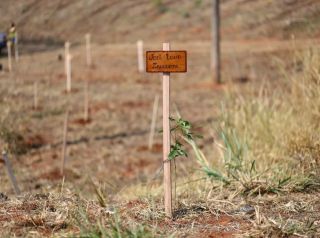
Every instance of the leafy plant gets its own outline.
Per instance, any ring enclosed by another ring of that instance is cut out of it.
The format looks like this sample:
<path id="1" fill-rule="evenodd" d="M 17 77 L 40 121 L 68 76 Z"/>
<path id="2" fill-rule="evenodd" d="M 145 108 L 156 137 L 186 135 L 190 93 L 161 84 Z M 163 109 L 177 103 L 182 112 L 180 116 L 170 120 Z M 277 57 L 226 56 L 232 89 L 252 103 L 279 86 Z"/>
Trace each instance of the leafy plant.
<path id="1" fill-rule="evenodd" d="M 194 152 L 196 160 L 201 167 L 201 170 L 209 177 L 216 180 L 229 184 L 229 180 L 218 171 L 214 169 L 210 166 L 208 161 L 202 152 L 197 145 L 195 141 L 196 138 L 202 138 L 202 136 L 194 134 L 192 131 L 192 126 L 190 122 L 181 118 L 176 119 L 170 118 L 171 122 L 174 122 L 174 125 L 171 131 L 175 140 L 175 145 L 171 146 L 171 150 L 168 156 L 168 160 L 173 160 L 179 156 L 183 156 L 187 157 L 188 155 L 184 148 L 184 146 L 179 139 L 183 140 L 185 142 L 190 145 Z"/>
<path id="2" fill-rule="evenodd" d="M 225 171 L 220 171 L 212 167 L 207 159 L 199 147 L 196 142 L 196 138 L 201 138 L 200 136 L 196 135 L 192 132 L 192 126 L 190 122 L 178 117 L 178 119 L 170 118 L 171 122 L 175 122 L 171 130 L 171 133 L 175 141 L 168 156 L 168 160 L 174 160 L 178 157 L 187 157 L 188 155 L 185 149 L 185 145 L 181 141 L 192 147 L 197 163 L 201 166 L 201 171 L 205 173 L 210 179 L 221 182 L 226 185 L 234 185 L 238 182 L 241 186 L 237 187 L 241 189 L 242 194 L 253 195 L 268 193 L 277 193 L 285 191 L 294 190 L 300 191 L 309 187 L 314 187 L 320 185 L 313 179 L 307 179 L 307 177 L 303 177 L 304 179 L 297 177 L 293 177 L 288 173 L 283 170 L 279 169 L 279 171 L 270 171 L 271 168 L 267 168 L 263 171 L 258 172 L 255 160 L 250 161 L 247 157 L 247 152 L 248 148 L 247 143 L 239 139 L 239 136 L 235 130 L 230 128 L 229 125 L 219 129 L 221 137 L 223 143 L 222 147 L 224 151 L 223 158 Z M 269 177 L 271 173 L 273 177 Z"/>

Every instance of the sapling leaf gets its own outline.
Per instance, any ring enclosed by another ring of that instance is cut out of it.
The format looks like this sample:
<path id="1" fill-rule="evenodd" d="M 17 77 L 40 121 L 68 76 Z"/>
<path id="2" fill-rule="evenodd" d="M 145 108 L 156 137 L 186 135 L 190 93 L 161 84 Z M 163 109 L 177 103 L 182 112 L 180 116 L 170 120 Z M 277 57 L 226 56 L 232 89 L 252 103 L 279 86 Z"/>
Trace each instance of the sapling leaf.
<path id="1" fill-rule="evenodd" d="M 188 157 L 187 153 L 186 152 L 182 147 L 182 145 L 178 140 L 177 142 L 176 140 L 175 145 L 171 145 L 171 149 L 169 154 L 168 156 L 168 160 L 172 160 L 180 156 L 183 156 Z"/>
<path id="2" fill-rule="evenodd" d="M 185 134 L 185 135 L 189 140 L 193 140 L 193 137 L 191 133 L 187 133 L 189 134 Z"/>
<path id="3" fill-rule="evenodd" d="M 184 129 L 185 130 L 190 130 L 191 128 L 191 123 L 185 120 L 183 120 L 180 118 L 177 123 L 181 126 L 180 127 Z"/>

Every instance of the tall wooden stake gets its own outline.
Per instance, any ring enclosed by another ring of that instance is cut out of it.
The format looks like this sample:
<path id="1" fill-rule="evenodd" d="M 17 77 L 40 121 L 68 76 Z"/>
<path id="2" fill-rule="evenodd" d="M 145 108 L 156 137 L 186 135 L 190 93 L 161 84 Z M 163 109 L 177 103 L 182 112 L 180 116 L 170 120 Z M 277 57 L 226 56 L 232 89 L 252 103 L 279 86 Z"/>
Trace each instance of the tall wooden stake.
<path id="1" fill-rule="evenodd" d="M 8 41 L 7 44 L 8 58 L 8 69 L 10 73 L 12 70 L 12 59 L 11 54 L 12 56 L 11 45 L 12 45 L 11 41 Z"/>
<path id="2" fill-rule="evenodd" d="M 160 95 L 156 95 L 154 100 L 152 116 L 151 126 L 150 131 L 148 147 L 150 151 L 151 150 L 153 146 L 154 137 L 156 125 L 156 120 L 158 112 L 159 96 Z"/>
<path id="3" fill-rule="evenodd" d="M 221 75 L 220 54 L 220 0 L 212 0 L 212 11 L 213 9 L 212 16 L 212 42 L 211 63 L 211 67 L 213 80 L 217 83 L 221 83 Z"/>
<path id="4" fill-rule="evenodd" d="M 68 42 L 65 42 L 65 73 L 67 76 L 67 58 L 70 53 L 70 42 L 66 41 Z"/>
<path id="5" fill-rule="evenodd" d="M 62 146 L 61 163 L 61 174 L 64 175 L 64 172 L 66 161 L 67 138 L 68 126 L 69 115 L 69 111 L 67 111 L 65 117 L 63 131 L 63 142 Z"/>
<path id="6" fill-rule="evenodd" d="M 38 85 L 36 81 L 35 81 L 33 86 L 34 96 L 34 109 L 37 110 L 38 106 Z"/>
<path id="7" fill-rule="evenodd" d="M 169 119 L 170 115 L 170 73 L 163 73 L 163 152 L 164 174 L 164 193 L 165 209 L 165 213 L 167 217 L 172 218 L 172 192 L 171 171 L 171 161 L 168 160 L 168 156 L 170 152 L 170 123 Z M 163 43 L 163 51 L 170 51 L 170 43 Z"/>
<path id="8" fill-rule="evenodd" d="M 84 103 L 84 120 L 86 123 L 89 119 L 89 100 L 88 85 L 88 80 L 86 80 L 85 84 L 85 88 Z"/>
<path id="9" fill-rule="evenodd" d="M 71 74 L 71 61 L 72 57 L 69 53 L 66 57 L 66 72 L 67 70 L 66 79 L 66 90 L 68 93 L 71 92 L 71 79 L 72 81 Z"/>
<path id="10" fill-rule="evenodd" d="M 18 62 L 19 60 L 19 53 L 18 49 L 19 51 L 18 46 L 18 32 L 16 32 L 16 36 L 14 45 L 15 53 L 15 61 Z"/>
<path id="11" fill-rule="evenodd" d="M 137 43 L 137 48 L 138 64 L 138 70 L 140 73 L 144 72 L 144 61 L 143 57 L 144 59 L 143 54 L 143 41 L 141 40 L 140 39 Z"/>
<path id="12" fill-rule="evenodd" d="M 14 176 L 14 172 L 13 172 L 11 164 L 7 154 L 6 151 L 4 151 L 2 152 L 3 160 L 5 163 L 5 164 L 7 171 L 9 177 L 14 189 L 16 195 L 19 195 L 20 194 L 20 190 L 17 183 L 16 177 Z"/>
<path id="13" fill-rule="evenodd" d="M 85 36 L 86 46 L 86 63 L 89 68 L 92 64 L 91 51 L 91 36 L 90 34 L 86 34 Z"/>

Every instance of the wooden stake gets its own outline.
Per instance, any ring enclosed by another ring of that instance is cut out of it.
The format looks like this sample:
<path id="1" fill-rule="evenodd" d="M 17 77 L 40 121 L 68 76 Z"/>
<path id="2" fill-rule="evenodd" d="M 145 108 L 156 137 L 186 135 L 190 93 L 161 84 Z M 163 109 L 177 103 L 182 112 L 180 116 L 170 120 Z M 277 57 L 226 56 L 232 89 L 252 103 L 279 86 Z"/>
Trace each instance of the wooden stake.
<path id="1" fill-rule="evenodd" d="M 72 81 L 71 74 L 71 61 L 72 57 L 69 53 L 66 58 L 66 68 L 67 72 L 66 79 L 66 90 L 68 93 L 71 92 L 71 79 Z"/>
<path id="2" fill-rule="evenodd" d="M 16 36 L 14 45 L 15 53 L 15 61 L 18 62 L 19 61 L 19 57 L 18 44 L 18 32 L 16 32 Z"/>
<path id="3" fill-rule="evenodd" d="M 67 76 L 67 58 L 70 53 L 70 42 L 66 41 L 68 42 L 65 42 L 65 73 Z"/>
<path id="4" fill-rule="evenodd" d="M 11 55 L 12 55 L 11 49 L 11 45 L 12 45 L 11 41 L 8 41 L 7 44 L 8 58 L 8 69 L 10 73 L 12 70 L 12 59 Z"/>
<path id="5" fill-rule="evenodd" d="M 158 112 L 159 96 L 160 95 L 156 95 L 154 101 L 153 107 L 152 118 L 150 130 L 149 141 L 148 146 L 149 150 L 151 150 L 153 146 L 154 137 L 156 125 L 156 120 Z"/>
<path id="6" fill-rule="evenodd" d="M 91 53 L 91 36 L 90 34 L 86 34 L 85 36 L 86 46 L 86 63 L 89 68 L 92 64 Z"/>
<path id="7" fill-rule="evenodd" d="M 221 76 L 220 55 L 220 0 L 212 0 L 212 11 L 213 9 L 212 16 L 212 43 L 211 62 L 211 66 L 212 74 L 213 78 L 216 83 L 221 83 Z"/>
<path id="8" fill-rule="evenodd" d="M 65 115 L 65 118 L 63 130 L 63 142 L 62 146 L 61 163 L 61 174 L 64 175 L 64 172 L 66 161 L 67 138 L 68 126 L 69 115 L 69 111 L 67 111 Z"/>
<path id="9" fill-rule="evenodd" d="M 37 81 L 35 81 L 33 86 L 34 98 L 34 107 L 33 107 L 36 111 L 38 107 L 38 86 Z"/>
<path id="10" fill-rule="evenodd" d="M 164 193 L 165 209 L 165 213 L 167 217 L 172 218 L 172 192 L 171 171 L 171 161 L 168 161 L 168 156 L 170 152 L 170 123 L 169 119 L 170 115 L 170 73 L 163 73 L 163 152 L 164 174 Z M 170 43 L 163 43 L 163 51 L 170 51 Z"/>
<path id="11" fill-rule="evenodd" d="M 2 152 L 3 160 L 5 163 L 5 164 L 7 171 L 9 177 L 14 189 L 16 195 L 19 195 L 20 194 L 20 190 L 17 183 L 16 177 L 14 176 L 14 172 L 13 172 L 11 164 L 7 154 L 6 151 L 4 151 Z"/>
<path id="12" fill-rule="evenodd" d="M 137 48 L 138 64 L 138 70 L 140 73 L 144 72 L 144 64 L 143 49 L 143 41 L 141 40 L 140 39 L 137 43 Z"/>
<path id="13" fill-rule="evenodd" d="M 86 80 L 85 84 L 85 88 L 84 103 L 84 120 L 85 122 L 89 121 L 89 100 L 88 85 L 88 80 Z"/>

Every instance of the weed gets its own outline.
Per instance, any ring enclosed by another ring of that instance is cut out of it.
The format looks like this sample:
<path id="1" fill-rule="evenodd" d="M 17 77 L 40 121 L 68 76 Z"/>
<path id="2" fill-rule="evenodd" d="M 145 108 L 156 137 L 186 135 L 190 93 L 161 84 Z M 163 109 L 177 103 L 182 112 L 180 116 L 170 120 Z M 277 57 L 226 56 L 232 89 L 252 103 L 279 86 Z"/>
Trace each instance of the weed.
<path id="1" fill-rule="evenodd" d="M 154 237 L 152 233 L 145 226 L 141 225 L 131 227 L 126 226 L 122 224 L 117 213 L 115 213 L 113 217 L 108 219 L 106 223 L 103 219 L 96 221 L 90 221 L 88 216 L 83 209 L 79 209 L 78 215 L 74 217 L 80 229 L 80 234 L 74 237 L 83 238 L 119 238 L 123 237 L 130 238 L 145 238 Z"/>
<path id="2" fill-rule="evenodd" d="M 320 186 L 318 179 L 310 174 L 301 173 L 297 175 L 295 170 L 287 170 L 281 168 L 274 169 L 272 165 L 268 166 L 262 170 L 258 170 L 256 160 L 249 160 L 248 153 L 249 148 L 246 142 L 240 140 L 238 133 L 225 122 L 226 126 L 219 129 L 223 145 L 219 145 L 223 150 L 224 171 L 219 170 L 212 167 L 207 159 L 196 143 L 195 138 L 199 138 L 192 131 L 192 127 L 191 123 L 180 118 L 176 119 L 172 118 L 170 120 L 176 124 L 171 129 L 175 142 L 171 147 L 171 150 L 168 156 L 168 160 L 174 160 L 180 156 L 188 156 L 181 141 L 183 141 L 190 145 L 193 150 L 197 163 L 201 166 L 201 170 L 210 178 L 216 181 L 220 181 L 225 185 L 240 189 L 241 193 L 247 195 L 255 195 L 269 193 L 277 193 L 295 191 L 304 191 L 309 188 L 316 188 Z"/>

